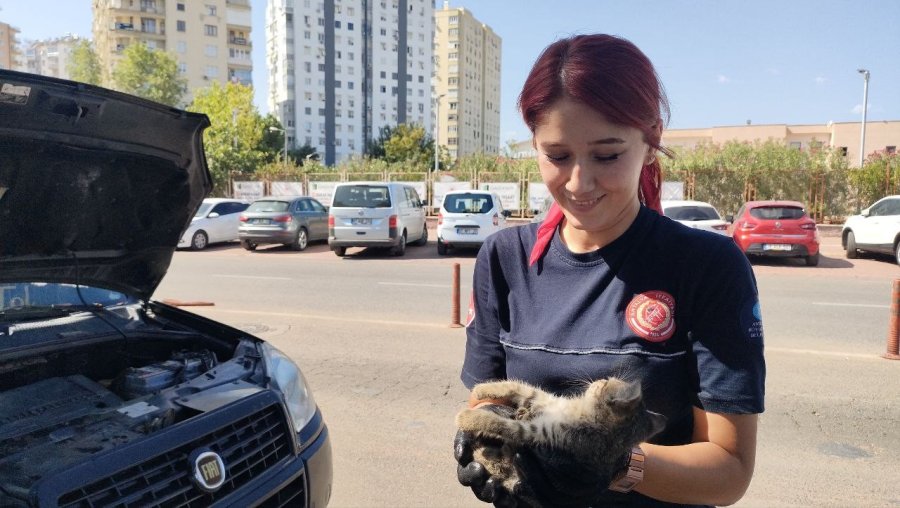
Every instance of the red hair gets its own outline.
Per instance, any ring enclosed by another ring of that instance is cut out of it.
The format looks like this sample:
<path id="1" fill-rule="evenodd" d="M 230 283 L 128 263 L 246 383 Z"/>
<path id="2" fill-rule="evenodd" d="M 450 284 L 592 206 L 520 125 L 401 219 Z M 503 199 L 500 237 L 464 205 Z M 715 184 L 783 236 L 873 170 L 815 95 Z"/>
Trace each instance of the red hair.
<path id="1" fill-rule="evenodd" d="M 531 69 L 518 99 L 518 105 L 524 121 L 533 134 L 544 113 L 560 98 L 567 97 L 585 104 L 605 116 L 610 122 L 635 128 L 643 133 L 644 140 L 650 147 L 668 156 L 672 155 L 671 151 L 661 145 L 662 126 L 668 121 L 670 112 L 666 95 L 652 63 L 633 43 L 622 38 L 604 34 L 576 36 L 554 42 L 543 51 Z M 639 201 L 661 214 L 660 196 L 662 183 L 661 163 L 654 157 L 653 161 L 642 168 L 639 185 Z M 562 219 L 562 212 L 555 203 L 544 222 L 552 231 Z"/>

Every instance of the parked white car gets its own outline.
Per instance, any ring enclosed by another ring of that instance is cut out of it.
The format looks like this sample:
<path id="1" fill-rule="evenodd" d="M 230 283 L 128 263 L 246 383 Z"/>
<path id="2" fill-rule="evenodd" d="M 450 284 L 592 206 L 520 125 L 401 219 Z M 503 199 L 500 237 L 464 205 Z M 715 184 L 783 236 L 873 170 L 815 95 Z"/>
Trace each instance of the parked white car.
<path id="1" fill-rule="evenodd" d="M 234 241 L 238 240 L 238 233 L 240 213 L 248 207 L 249 203 L 241 200 L 225 198 L 206 198 L 195 214 L 189 226 L 183 234 L 177 246 L 179 248 L 190 248 L 194 250 L 203 250 L 209 245 L 214 243 Z"/>
<path id="2" fill-rule="evenodd" d="M 346 182 L 336 185 L 329 210 L 328 225 L 329 229 L 328 242 L 331 249 L 337 256 L 343 257 L 348 247 L 387 247 L 394 256 L 404 256 L 408 242 L 413 245 L 425 245 L 428 239 L 424 203 L 413 186 L 397 182 Z"/>
<path id="3" fill-rule="evenodd" d="M 720 234 L 726 236 L 730 236 L 728 232 L 729 223 L 722 219 L 716 208 L 707 202 L 687 200 L 663 200 L 661 203 L 664 215 L 689 227 L 705 230 Z"/>
<path id="4" fill-rule="evenodd" d="M 458 190 L 446 193 L 439 209 L 437 232 L 437 251 L 439 255 L 446 255 L 450 248 L 479 248 L 488 236 L 506 227 L 506 219 L 510 214 L 509 210 L 504 210 L 499 196 L 494 192 L 475 190 Z"/>
<path id="5" fill-rule="evenodd" d="M 900 265 L 900 195 L 893 195 L 882 198 L 866 209 L 862 210 L 860 214 L 849 217 L 842 228 L 842 244 L 846 253 L 846 257 L 852 259 L 857 257 L 859 251 L 869 251 L 889 254 L 894 256 L 896 262 Z"/>

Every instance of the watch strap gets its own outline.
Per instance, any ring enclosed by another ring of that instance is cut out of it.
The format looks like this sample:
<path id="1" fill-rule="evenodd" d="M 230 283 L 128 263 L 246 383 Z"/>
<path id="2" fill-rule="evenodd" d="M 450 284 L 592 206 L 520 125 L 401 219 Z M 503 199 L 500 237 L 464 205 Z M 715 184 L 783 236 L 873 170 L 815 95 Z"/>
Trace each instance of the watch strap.
<path id="1" fill-rule="evenodd" d="M 639 483 L 643 480 L 645 455 L 639 446 L 632 447 L 627 467 L 614 478 L 608 487 L 611 491 L 623 493 L 630 492 Z"/>

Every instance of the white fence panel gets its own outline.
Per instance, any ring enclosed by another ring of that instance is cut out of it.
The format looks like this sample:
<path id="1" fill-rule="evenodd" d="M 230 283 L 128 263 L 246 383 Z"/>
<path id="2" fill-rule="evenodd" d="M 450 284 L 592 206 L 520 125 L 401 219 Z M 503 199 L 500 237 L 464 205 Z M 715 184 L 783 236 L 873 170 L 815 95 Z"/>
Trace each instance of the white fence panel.
<path id="1" fill-rule="evenodd" d="M 260 181 L 233 181 L 233 194 L 234 198 L 250 201 L 256 200 L 264 196 L 264 182 Z"/>

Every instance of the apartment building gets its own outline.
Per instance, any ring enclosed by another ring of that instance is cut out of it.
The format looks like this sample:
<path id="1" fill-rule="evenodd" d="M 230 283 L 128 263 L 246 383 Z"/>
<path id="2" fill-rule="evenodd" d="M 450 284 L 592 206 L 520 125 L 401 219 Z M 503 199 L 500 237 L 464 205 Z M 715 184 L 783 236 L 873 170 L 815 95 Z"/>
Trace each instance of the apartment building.
<path id="1" fill-rule="evenodd" d="M 72 52 L 76 44 L 87 39 L 71 34 L 64 35 L 66 36 L 50 39 L 30 42 L 25 49 L 26 72 L 37 74 L 65 79 L 70 79 L 69 66 Z"/>
<path id="2" fill-rule="evenodd" d="M 432 19 L 434 8 L 431 0 L 268 0 L 266 17 L 267 43 L 266 49 L 269 72 L 269 108 L 285 127 L 289 148 L 310 145 L 321 154 L 326 165 L 332 165 L 356 154 L 362 154 L 368 142 L 377 137 L 381 128 L 403 123 L 420 125 L 431 132 Z"/>
<path id="3" fill-rule="evenodd" d="M 21 52 L 17 35 L 20 33 L 18 29 L 6 23 L 0 22 L 0 69 L 16 70 L 20 70 L 21 66 Z"/>
<path id="4" fill-rule="evenodd" d="M 232 81 L 250 85 L 252 68 L 250 35 L 251 31 L 251 0 L 93 0 L 93 28 L 94 44 L 105 80 L 109 78 L 115 65 L 128 45 L 138 42 L 146 44 L 150 48 L 167 51 L 176 57 L 181 74 L 187 79 L 187 95 L 184 102 L 189 102 L 194 90 L 210 86 L 215 81 L 222 83 Z"/>
<path id="5" fill-rule="evenodd" d="M 670 147 L 679 146 L 690 148 L 702 143 L 722 144 L 729 141 L 764 141 L 770 139 L 780 140 L 792 147 L 805 150 L 812 142 L 822 143 L 841 148 L 851 167 L 859 167 L 859 162 L 861 135 L 861 122 L 830 122 L 826 124 L 789 125 L 782 124 L 728 126 L 697 129 L 666 129 L 663 134 L 663 144 Z M 864 154 L 866 156 L 877 151 L 895 153 L 900 145 L 900 121 L 867 121 Z"/>
<path id="6" fill-rule="evenodd" d="M 480 152 L 491 154 L 499 154 L 500 140 L 500 88 L 501 38 L 488 26 L 480 22 L 466 8 L 449 8 L 449 2 L 445 1 L 442 9 L 435 12 L 434 58 L 435 62 L 434 88 L 438 128 L 437 139 L 439 144 L 447 147 L 452 158 Z"/>

